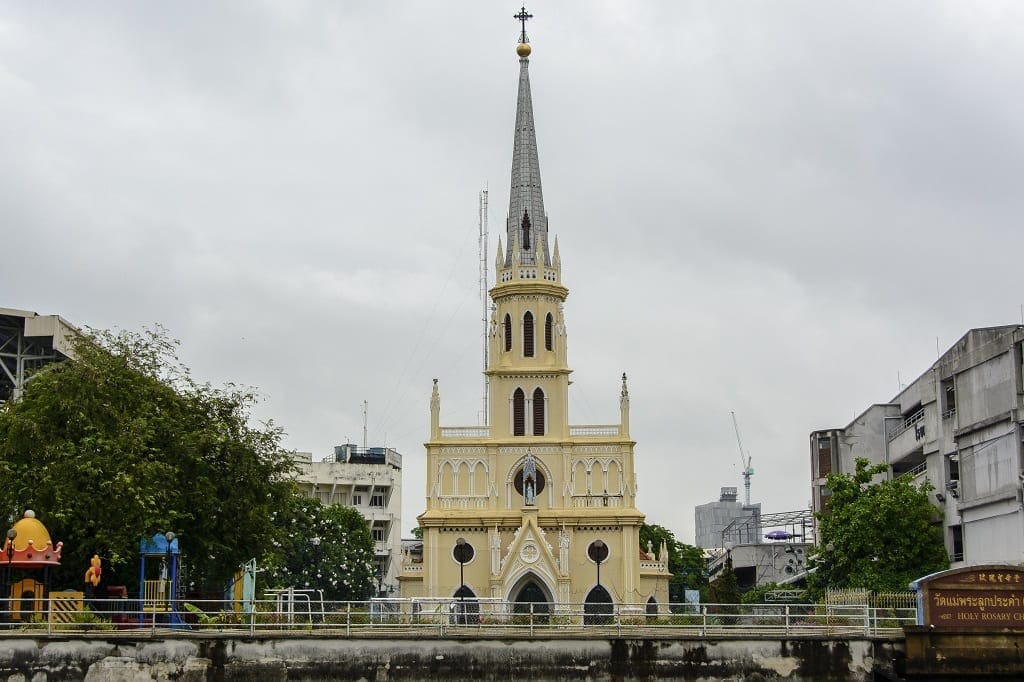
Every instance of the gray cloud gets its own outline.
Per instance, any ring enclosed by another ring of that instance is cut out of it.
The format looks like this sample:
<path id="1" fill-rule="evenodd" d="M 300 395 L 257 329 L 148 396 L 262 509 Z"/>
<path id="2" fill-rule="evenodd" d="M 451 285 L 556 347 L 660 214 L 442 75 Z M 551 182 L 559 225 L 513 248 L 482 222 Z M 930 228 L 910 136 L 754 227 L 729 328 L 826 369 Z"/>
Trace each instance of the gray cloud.
<path id="1" fill-rule="evenodd" d="M 532 79 L 546 201 L 571 293 L 567 306 L 575 423 L 617 420 L 618 374 L 629 372 L 642 511 L 691 539 L 694 506 L 716 497 L 719 486 L 741 483 L 729 410 L 735 410 L 755 467 L 753 494 L 771 512 L 803 507 L 809 498 L 806 435 L 815 428 L 843 425 L 869 402 L 886 400 L 934 359 L 936 338 L 944 349 L 969 327 L 1018 322 L 1022 149 L 1023 10 L 1014 3 L 898 3 L 875 6 L 796 1 L 758 5 L 715 3 L 561 3 L 534 7 Z M 3 237 L 0 304 L 60 314 L 81 325 L 134 328 L 158 321 L 183 340 L 184 359 L 200 378 L 257 385 L 267 397 L 257 411 L 288 429 L 288 445 L 324 456 L 335 443 L 362 438 L 361 400 L 370 402 L 370 439 L 398 447 L 406 456 L 404 527 L 421 511 L 430 378 L 441 379 L 443 422 L 475 424 L 480 403 L 480 303 L 477 297 L 476 193 L 487 182 L 491 191 L 491 252 L 504 225 L 517 72 L 513 11 L 481 3 L 280 3 L 143 5 L 115 3 L 0 5 L 0 227 Z"/>

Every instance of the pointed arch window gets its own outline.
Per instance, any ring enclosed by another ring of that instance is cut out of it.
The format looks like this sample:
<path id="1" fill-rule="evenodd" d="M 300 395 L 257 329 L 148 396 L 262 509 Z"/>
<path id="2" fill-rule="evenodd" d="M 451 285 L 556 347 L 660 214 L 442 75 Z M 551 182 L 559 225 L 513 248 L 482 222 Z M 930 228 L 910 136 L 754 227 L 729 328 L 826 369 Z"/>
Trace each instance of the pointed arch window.
<path id="1" fill-rule="evenodd" d="M 523 352 L 525 357 L 534 357 L 534 319 L 532 313 L 528 311 L 524 314 L 523 321 Z"/>
<path id="2" fill-rule="evenodd" d="M 545 349 L 549 351 L 553 350 L 553 317 L 551 313 L 547 313 L 545 320 L 545 328 L 544 333 Z"/>
<path id="3" fill-rule="evenodd" d="M 510 314 L 506 314 L 504 318 L 504 351 L 506 352 L 511 351 L 512 345 L 512 323 Z"/>
<path id="4" fill-rule="evenodd" d="M 533 435 L 537 436 L 541 436 L 545 435 L 545 419 L 546 405 L 545 396 L 543 390 L 538 387 L 533 394 Z"/>
<path id="5" fill-rule="evenodd" d="M 513 394 L 512 404 L 513 410 L 513 436 L 521 436 L 525 435 L 525 396 L 524 392 L 521 388 L 517 388 Z"/>
<path id="6" fill-rule="evenodd" d="M 521 225 L 522 245 L 524 250 L 530 250 L 530 242 L 531 222 L 528 214 L 528 210 L 524 210 L 524 213 Z"/>

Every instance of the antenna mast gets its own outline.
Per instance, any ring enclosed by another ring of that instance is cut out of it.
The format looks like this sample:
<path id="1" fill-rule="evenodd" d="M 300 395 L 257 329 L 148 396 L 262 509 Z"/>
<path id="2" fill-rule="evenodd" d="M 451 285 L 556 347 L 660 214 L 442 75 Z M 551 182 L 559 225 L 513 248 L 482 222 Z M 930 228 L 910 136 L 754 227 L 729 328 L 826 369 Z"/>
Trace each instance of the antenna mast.
<path id="1" fill-rule="evenodd" d="M 482 348 L 483 380 L 482 409 L 480 420 L 481 425 L 488 425 L 488 404 L 489 378 L 486 373 L 489 361 L 488 352 L 488 296 L 487 292 L 488 276 L 488 188 L 486 187 L 479 192 L 478 220 L 479 230 L 479 293 L 481 301 L 482 311 L 481 321 L 483 330 L 482 337 Z"/>
<path id="2" fill-rule="evenodd" d="M 366 451 L 367 449 L 367 425 L 368 405 L 368 401 L 364 400 L 363 403 L 363 450 Z"/>
<path id="3" fill-rule="evenodd" d="M 749 453 L 745 453 L 743 448 L 735 412 L 731 412 L 742 465 L 742 473 L 744 481 L 745 497 L 745 505 L 750 506 L 751 502 L 750 498 L 751 478 L 754 473 L 751 463 L 751 457 Z"/>

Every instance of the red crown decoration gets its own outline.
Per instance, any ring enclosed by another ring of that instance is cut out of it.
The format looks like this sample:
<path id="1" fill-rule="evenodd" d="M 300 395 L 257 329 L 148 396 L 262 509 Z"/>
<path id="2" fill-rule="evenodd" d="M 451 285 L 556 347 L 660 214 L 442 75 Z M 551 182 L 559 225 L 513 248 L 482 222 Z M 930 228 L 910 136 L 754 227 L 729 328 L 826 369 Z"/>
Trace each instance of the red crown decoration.
<path id="1" fill-rule="evenodd" d="M 42 548 L 36 548 L 33 540 L 29 540 L 27 546 L 20 548 L 14 543 L 13 552 L 10 552 L 10 540 L 4 542 L 3 550 L 0 554 L 0 565 L 9 565 L 19 568 L 30 568 L 35 566 L 52 565 L 59 565 L 63 546 L 63 542 L 58 542 L 55 548 L 52 541 L 48 541 Z"/>

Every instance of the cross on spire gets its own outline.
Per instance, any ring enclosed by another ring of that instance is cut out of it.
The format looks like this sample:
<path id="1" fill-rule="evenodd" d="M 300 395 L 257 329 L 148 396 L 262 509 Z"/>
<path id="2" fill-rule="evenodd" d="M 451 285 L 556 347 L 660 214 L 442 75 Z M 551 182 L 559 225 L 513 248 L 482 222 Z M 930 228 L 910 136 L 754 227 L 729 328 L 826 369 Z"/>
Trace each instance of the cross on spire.
<path id="1" fill-rule="evenodd" d="M 526 21 L 534 17 L 532 16 L 534 15 L 527 13 L 524 5 L 518 14 L 513 17 L 521 22 L 522 27 L 520 39 L 520 43 L 529 43 L 525 29 Z"/>

